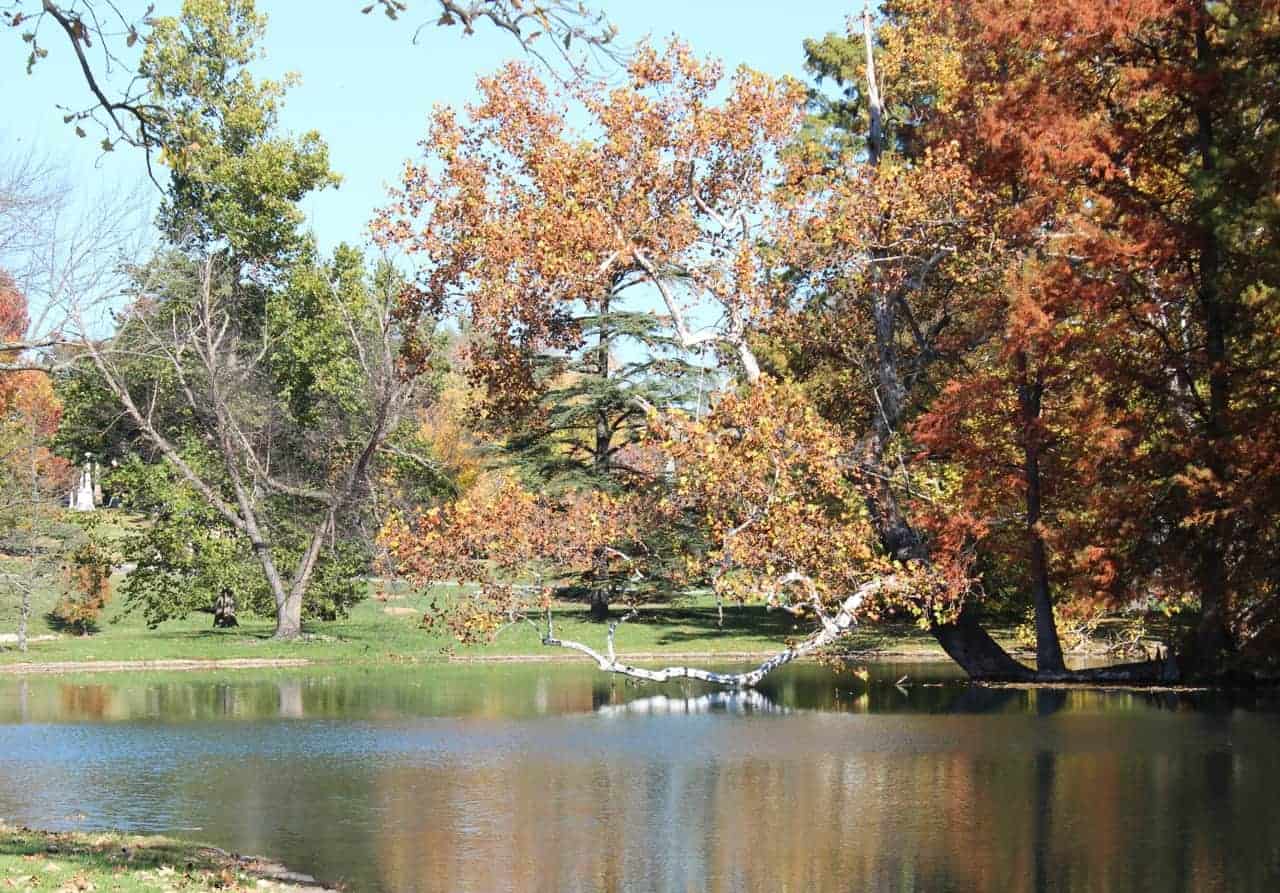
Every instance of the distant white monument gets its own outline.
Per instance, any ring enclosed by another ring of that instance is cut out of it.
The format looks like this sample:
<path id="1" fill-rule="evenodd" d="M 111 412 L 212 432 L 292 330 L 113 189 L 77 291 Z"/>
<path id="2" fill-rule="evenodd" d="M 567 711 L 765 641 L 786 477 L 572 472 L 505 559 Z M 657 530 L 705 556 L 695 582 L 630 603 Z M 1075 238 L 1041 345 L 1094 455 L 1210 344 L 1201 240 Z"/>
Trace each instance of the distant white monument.
<path id="1" fill-rule="evenodd" d="M 70 495 L 70 509 L 74 511 L 93 511 L 95 507 L 95 479 L 93 462 L 86 455 L 86 460 L 83 466 L 77 485 Z"/>

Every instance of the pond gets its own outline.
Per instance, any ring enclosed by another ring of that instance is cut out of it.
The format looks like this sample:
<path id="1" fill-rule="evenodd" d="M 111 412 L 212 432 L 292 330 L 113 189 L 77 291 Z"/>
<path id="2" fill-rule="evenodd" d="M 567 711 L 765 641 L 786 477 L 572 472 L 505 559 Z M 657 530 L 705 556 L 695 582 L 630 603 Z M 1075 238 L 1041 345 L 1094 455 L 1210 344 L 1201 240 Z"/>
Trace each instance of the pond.
<path id="1" fill-rule="evenodd" d="M 181 675 L 116 674 L 73 678 L 0 677 L 0 818 L 59 830 L 109 827 L 190 837 L 244 853 L 268 855 L 357 891 L 482 891 L 1215 890 L 1280 889 L 1280 711 L 1261 698 L 1119 692 L 995 690 L 965 686 L 943 665 L 872 664 L 869 684 L 812 664 L 787 668 L 757 694 L 723 695 L 698 687 L 632 685 L 602 676 L 588 664 L 511 664 Z"/>

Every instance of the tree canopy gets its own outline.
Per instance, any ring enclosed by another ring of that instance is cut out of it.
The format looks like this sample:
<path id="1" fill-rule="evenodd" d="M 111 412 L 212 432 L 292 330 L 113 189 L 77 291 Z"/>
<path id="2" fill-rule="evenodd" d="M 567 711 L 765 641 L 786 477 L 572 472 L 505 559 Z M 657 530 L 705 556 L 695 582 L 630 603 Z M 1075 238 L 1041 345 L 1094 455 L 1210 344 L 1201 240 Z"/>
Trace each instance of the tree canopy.
<path id="1" fill-rule="evenodd" d="M 796 66 L 811 82 L 722 67 L 679 38 L 618 49 L 604 15 L 579 3 L 439 0 L 437 25 L 505 33 L 525 55 L 478 80 L 472 105 L 435 108 L 420 146 L 367 229 L 326 255 L 306 228 L 302 201 L 340 182 L 318 131 L 285 132 L 279 114 L 293 80 L 257 77 L 265 19 L 250 0 L 186 0 L 179 14 L 125 23 L 137 80 L 124 97 L 108 95 L 84 52 L 106 37 L 96 3 L 13 4 L 5 14 L 40 63 L 50 27 L 75 49 L 94 104 L 67 117 L 143 148 L 163 191 L 156 250 L 128 262 L 128 298 L 106 338 L 84 326 L 47 344 L 30 343 L 19 284 L 0 275 L 1 407 L 41 403 L 40 435 L 70 460 L 86 452 L 118 461 L 114 479 L 151 521 L 126 547 L 139 561 L 125 591 L 154 621 L 202 607 L 208 591 L 234 590 L 291 638 L 307 617 L 342 613 L 377 565 L 427 588 L 451 580 L 466 589 L 427 617 L 472 641 L 522 619 L 543 623 L 545 642 L 583 651 L 612 673 L 747 685 L 794 657 L 832 645 L 854 624 L 895 615 L 919 622 L 972 677 L 1023 680 L 1214 678 L 1274 660 L 1280 625 L 1280 389 L 1276 377 L 1280 311 L 1280 124 L 1280 9 L 1256 0 L 890 1 L 797 48 Z M 623 663 L 614 650 L 618 608 L 703 588 L 722 606 L 754 600 L 804 619 L 809 633 L 755 671 L 725 677 L 686 667 L 656 673 Z M 1060 625 L 1113 611 L 1163 612 L 1182 624 L 1158 660 L 1081 672 L 1068 669 Z M 578 592 L 609 625 L 607 653 L 555 635 L 549 605 Z M 1034 627 L 1035 666 L 1012 655 L 986 631 L 992 617 L 1015 615 Z M 54 380 L 18 370 L 51 347 L 68 350 Z M 417 12 L 401 2 L 370 4 L 396 20 Z M 593 77 L 574 47 L 613 67 Z"/>

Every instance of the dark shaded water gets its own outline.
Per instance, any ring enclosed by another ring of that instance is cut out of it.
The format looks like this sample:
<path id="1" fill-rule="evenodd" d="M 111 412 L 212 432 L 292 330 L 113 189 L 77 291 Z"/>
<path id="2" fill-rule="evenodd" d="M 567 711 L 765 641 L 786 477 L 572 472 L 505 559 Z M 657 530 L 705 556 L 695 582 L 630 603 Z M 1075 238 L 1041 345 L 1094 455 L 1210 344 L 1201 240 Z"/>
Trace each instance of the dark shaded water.
<path id="1" fill-rule="evenodd" d="M 96 676 L 73 679 L 0 677 L 0 817 L 45 828 L 112 827 L 185 835 L 246 853 L 265 854 L 359 891 L 473 891 L 1280 890 L 1280 716 L 1274 703 L 1220 697 L 976 689 L 948 680 L 942 667 L 873 664 L 870 686 L 812 665 L 790 668 L 758 695 L 705 697 L 706 689 L 628 685 L 602 677 L 588 665 L 429 666 L 379 671 Z M 905 692 L 892 683 L 906 673 Z"/>

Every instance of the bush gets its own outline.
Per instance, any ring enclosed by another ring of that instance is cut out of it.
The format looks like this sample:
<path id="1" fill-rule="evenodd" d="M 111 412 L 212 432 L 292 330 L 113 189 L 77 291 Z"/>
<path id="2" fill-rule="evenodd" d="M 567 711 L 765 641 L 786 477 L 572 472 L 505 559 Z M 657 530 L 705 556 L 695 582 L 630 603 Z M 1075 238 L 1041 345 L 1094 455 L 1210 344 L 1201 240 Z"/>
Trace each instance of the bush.
<path id="1" fill-rule="evenodd" d="M 85 636 L 95 630 L 100 615 L 111 596 L 111 578 L 114 556 L 104 543 L 95 536 L 91 525 L 87 532 L 89 537 L 70 553 L 63 568 L 63 580 L 64 594 L 53 610 L 53 616 L 61 623 Z"/>

